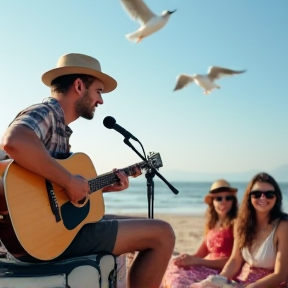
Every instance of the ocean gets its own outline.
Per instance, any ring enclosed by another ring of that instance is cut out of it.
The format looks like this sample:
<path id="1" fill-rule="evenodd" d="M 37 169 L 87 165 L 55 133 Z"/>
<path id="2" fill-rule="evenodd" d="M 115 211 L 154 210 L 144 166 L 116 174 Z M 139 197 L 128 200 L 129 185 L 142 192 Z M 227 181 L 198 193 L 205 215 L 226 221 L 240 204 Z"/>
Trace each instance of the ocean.
<path id="1" fill-rule="evenodd" d="M 154 214 L 159 213 L 189 214 L 200 215 L 204 215 L 207 206 L 204 202 L 204 197 L 208 192 L 211 186 L 212 182 L 170 182 L 179 192 L 176 196 L 165 183 L 154 179 L 154 204 L 153 206 Z M 147 181 L 143 182 L 135 181 L 135 179 L 130 180 L 130 185 L 128 189 L 120 192 L 104 193 L 105 209 L 105 214 L 145 213 L 148 215 Z M 288 183 L 279 183 L 283 196 L 283 210 L 288 213 Z M 247 183 L 241 182 L 230 182 L 230 185 L 239 189 L 237 195 L 239 203 L 241 202 Z"/>

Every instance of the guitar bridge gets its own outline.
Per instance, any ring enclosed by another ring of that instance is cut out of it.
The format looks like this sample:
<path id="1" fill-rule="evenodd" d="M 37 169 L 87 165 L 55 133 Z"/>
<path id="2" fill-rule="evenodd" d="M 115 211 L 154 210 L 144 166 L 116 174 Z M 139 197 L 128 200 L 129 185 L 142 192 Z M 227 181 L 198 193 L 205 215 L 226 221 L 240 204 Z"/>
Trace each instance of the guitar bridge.
<path id="1" fill-rule="evenodd" d="M 46 187 L 50 204 L 51 209 L 53 214 L 54 214 L 56 222 L 60 222 L 61 220 L 59 208 L 55 194 L 53 188 L 53 184 L 52 186 L 51 182 L 46 179 L 45 181 L 46 185 Z"/>

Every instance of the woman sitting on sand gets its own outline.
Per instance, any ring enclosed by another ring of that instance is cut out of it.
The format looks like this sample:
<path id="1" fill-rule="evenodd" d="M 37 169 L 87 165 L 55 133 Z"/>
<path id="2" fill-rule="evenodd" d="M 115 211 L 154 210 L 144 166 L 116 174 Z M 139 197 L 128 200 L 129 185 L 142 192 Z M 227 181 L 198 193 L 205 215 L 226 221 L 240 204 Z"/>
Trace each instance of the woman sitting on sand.
<path id="1" fill-rule="evenodd" d="M 164 276 L 162 283 L 162 288 L 186 288 L 191 284 L 204 279 L 209 275 L 214 274 L 218 274 L 224 266 L 226 262 L 229 258 L 232 251 L 233 243 L 233 224 L 237 215 L 237 206 L 238 208 L 236 193 L 238 189 L 230 187 L 230 185 L 227 181 L 220 179 L 212 184 L 209 194 L 205 198 L 205 202 L 208 206 L 206 214 L 205 236 L 201 245 L 196 253 L 192 255 L 184 254 L 171 260 Z"/>
<path id="2" fill-rule="evenodd" d="M 233 251 L 231 256 L 220 274 L 230 279 L 234 277 L 240 269 L 240 273 L 235 278 L 247 288 L 281 287 L 279 283 L 283 283 L 288 275 L 288 271 L 287 267 L 288 261 L 288 226 L 287 215 L 283 213 L 281 209 L 282 203 L 282 195 L 278 184 L 271 176 L 265 173 L 259 173 L 249 183 L 244 195 L 243 201 L 240 208 L 234 234 L 235 237 Z"/>

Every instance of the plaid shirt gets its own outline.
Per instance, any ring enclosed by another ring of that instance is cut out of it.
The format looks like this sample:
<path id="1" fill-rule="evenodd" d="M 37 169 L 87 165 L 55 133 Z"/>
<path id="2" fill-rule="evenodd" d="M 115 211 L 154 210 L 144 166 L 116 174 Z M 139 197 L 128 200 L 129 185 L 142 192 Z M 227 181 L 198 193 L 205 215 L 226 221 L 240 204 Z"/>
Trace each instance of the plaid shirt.
<path id="1" fill-rule="evenodd" d="M 57 158 L 65 158 L 69 155 L 70 147 L 69 143 L 69 139 L 73 131 L 71 130 L 69 126 L 66 126 L 64 118 L 64 113 L 59 103 L 55 98 L 50 97 L 45 99 L 41 103 L 33 105 L 21 111 L 15 118 L 9 126 L 14 125 L 24 125 L 32 129 L 43 143 L 49 152 L 52 157 Z M 7 257 L 11 257 L 15 260 L 8 252 L 0 240 L 0 258 Z"/>
<path id="2" fill-rule="evenodd" d="M 23 110 L 18 114 L 10 125 L 24 125 L 32 129 L 43 143 L 49 152 L 52 157 L 57 158 L 62 158 L 64 154 L 68 155 L 70 150 L 69 139 L 73 131 L 65 123 L 64 117 L 64 113 L 58 101 L 54 98 L 48 97 L 38 104 L 33 105 Z"/>

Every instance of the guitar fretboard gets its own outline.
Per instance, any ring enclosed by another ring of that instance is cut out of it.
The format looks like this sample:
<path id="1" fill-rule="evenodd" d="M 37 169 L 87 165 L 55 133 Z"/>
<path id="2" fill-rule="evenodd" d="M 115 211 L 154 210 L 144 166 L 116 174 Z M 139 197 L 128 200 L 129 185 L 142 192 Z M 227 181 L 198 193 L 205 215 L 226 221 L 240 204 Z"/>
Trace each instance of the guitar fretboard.
<path id="1" fill-rule="evenodd" d="M 88 181 L 90 188 L 91 193 L 92 193 L 107 186 L 115 183 L 118 182 L 119 179 L 114 172 L 110 172 L 112 173 L 107 173 L 99 176 L 96 178 L 91 179 Z M 119 170 L 123 172 L 128 176 L 132 176 L 136 174 L 136 170 L 137 164 L 136 165 L 130 166 Z M 140 167 L 142 163 L 141 163 L 137 165 L 140 165 Z"/>

